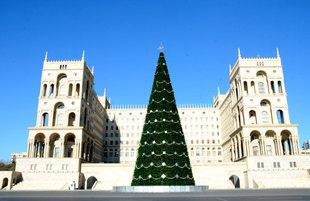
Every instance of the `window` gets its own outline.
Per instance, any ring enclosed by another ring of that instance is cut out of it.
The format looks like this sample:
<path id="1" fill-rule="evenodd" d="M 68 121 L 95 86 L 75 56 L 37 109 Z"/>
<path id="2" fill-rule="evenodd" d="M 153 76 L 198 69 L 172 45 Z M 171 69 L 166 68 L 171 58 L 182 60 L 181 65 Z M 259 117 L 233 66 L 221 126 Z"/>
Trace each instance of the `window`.
<path id="1" fill-rule="evenodd" d="M 261 101 L 260 106 L 266 106 L 268 104 L 264 101 Z"/>
<path id="2" fill-rule="evenodd" d="M 253 155 L 256 156 L 258 155 L 258 146 L 253 146 Z"/>
<path id="3" fill-rule="evenodd" d="M 42 122 L 42 126 L 46 127 L 47 125 L 48 127 L 48 113 L 44 113 L 43 116 Z"/>
<path id="4" fill-rule="evenodd" d="M 59 126 L 63 126 L 64 124 L 64 114 L 62 113 L 60 114 L 58 114 L 57 119 L 57 124 L 55 125 Z"/>
<path id="5" fill-rule="evenodd" d="M 284 118 L 283 111 L 282 110 L 278 110 L 277 112 L 278 124 L 284 124 Z"/>
<path id="6" fill-rule="evenodd" d="M 267 145 L 266 148 L 267 155 L 272 155 L 272 149 L 271 145 Z"/>
<path id="7" fill-rule="evenodd" d="M 58 158 L 59 157 L 60 149 L 59 147 L 55 147 L 55 157 Z"/>
<path id="8" fill-rule="evenodd" d="M 278 81 L 278 89 L 279 93 L 283 93 L 283 91 L 281 81 Z"/>
<path id="9" fill-rule="evenodd" d="M 280 162 L 273 162 L 273 167 L 276 168 L 280 168 Z"/>
<path id="10" fill-rule="evenodd" d="M 296 162 L 290 162 L 290 166 L 291 168 L 296 167 L 297 167 Z"/>
<path id="11" fill-rule="evenodd" d="M 272 93 L 275 93 L 275 88 L 274 81 L 271 81 L 271 85 Z"/>
<path id="12" fill-rule="evenodd" d="M 257 162 L 257 168 L 264 168 L 264 163 L 262 162 Z"/>
<path id="13" fill-rule="evenodd" d="M 259 82 L 258 85 L 258 91 L 260 94 L 264 94 L 265 93 L 265 89 L 264 84 L 263 82 Z"/>
<path id="14" fill-rule="evenodd" d="M 263 110 L 261 114 L 262 116 L 262 123 L 264 124 L 268 124 L 269 122 L 269 117 L 268 112 L 264 111 Z"/>

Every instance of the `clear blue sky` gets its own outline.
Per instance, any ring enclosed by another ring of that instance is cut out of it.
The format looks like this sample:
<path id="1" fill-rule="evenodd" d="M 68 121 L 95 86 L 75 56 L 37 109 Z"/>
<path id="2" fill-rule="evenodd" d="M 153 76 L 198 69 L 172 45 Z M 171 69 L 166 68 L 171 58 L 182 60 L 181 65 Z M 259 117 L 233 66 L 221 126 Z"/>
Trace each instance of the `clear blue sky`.
<path id="1" fill-rule="evenodd" d="M 10 158 L 10 152 L 26 152 L 28 132 L 27 128 L 35 125 L 42 66 L 46 50 L 49 52 L 49 60 L 80 60 L 84 49 L 88 66 L 95 65 L 95 89 L 99 95 L 103 95 L 104 88 L 107 88 L 107 94 L 112 98 L 112 104 L 147 104 L 158 55 L 157 48 L 162 41 L 175 93 L 177 103 L 181 104 L 196 103 L 211 104 L 213 96 L 217 94 L 217 85 L 225 94 L 229 87 L 229 64 L 234 64 L 237 59 L 237 47 L 241 48 L 242 57 L 255 57 L 259 54 L 263 57 L 275 57 L 277 46 L 280 51 L 284 71 L 291 123 L 299 124 L 300 142 L 310 139 L 309 105 L 310 99 L 309 87 L 310 63 L 310 1 L 281 0 L 235 1 L 180 0 L 102 1 L 28 1 L 9 1 L 1 0 L 0 5 L 0 43 L 1 75 L 0 83 L 1 97 L 0 102 L 2 106 L 0 118 L 1 127 L 0 158 L 6 160 Z"/>

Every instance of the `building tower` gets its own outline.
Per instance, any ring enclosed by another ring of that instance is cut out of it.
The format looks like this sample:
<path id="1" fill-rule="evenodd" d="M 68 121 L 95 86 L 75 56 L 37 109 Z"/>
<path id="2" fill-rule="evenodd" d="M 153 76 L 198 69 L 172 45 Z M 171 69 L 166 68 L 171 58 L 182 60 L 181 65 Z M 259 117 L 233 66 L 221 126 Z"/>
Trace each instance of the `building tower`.
<path id="1" fill-rule="evenodd" d="M 102 132 L 104 111 L 93 89 L 94 83 L 93 81 L 94 77 L 93 73 L 86 64 L 83 51 L 82 59 L 78 61 L 48 61 L 47 52 L 43 65 L 41 87 L 38 106 L 36 126 L 29 129 L 28 148 L 28 158 L 78 158 L 82 161 L 93 162 L 102 160 Z"/>
<path id="2" fill-rule="evenodd" d="M 224 160 L 229 161 L 237 161 L 249 156 L 269 156 L 294 155 L 299 154 L 298 132 L 296 125 L 290 123 L 287 100 L 287 95 L 285 89 L 282 64 L 278 49 L 276 58 L 241 58 L 240 48 L 238 50 L 238 59 L 234 67 L 230 72 L 230 90 L 226 96 L 221 95 L 216 98 L 215 105 L 220 108 L 222 117 L 223 148 L 224 152 Z"/>

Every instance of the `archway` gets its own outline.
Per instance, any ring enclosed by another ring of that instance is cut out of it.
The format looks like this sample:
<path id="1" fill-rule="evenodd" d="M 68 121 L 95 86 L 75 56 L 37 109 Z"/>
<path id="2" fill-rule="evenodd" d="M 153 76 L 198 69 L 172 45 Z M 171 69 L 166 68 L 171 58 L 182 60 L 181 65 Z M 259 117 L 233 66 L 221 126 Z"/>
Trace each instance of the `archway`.
<path id="1" fill-rule="evenodd" d="M 250 141 L 252 154 L 253 156 L 257 156 L 261 154 L 260 152 L 261 150 L 260 142 L 261 134 L 256 130 L 255 130 L 250 133 Z"/>
<path id="2" fill-rule="evenodd" d="M 283 130 L 281 133 L 281 142 L 283 153 L 283 155 L 292 155 L 292 151 L 293 147 L 291 143 L 290 136 L 291 138 L 291 132 L 287 130 Z"/>
<path id="3" fill-rule="evenodd" d="M 42 157 L 44 156 L 45 146 L 45 135 L 41 133 L 40 133 L 35 136 L 34 149 L 34 157 Z"/>
<path id="4" fill-rule="evenodd" d="M 8 178 L 4 178 L 3 180 L 1 189 L 2 189 L 8 186 Z"/>
<path id="5" fill-rule="evenodd" d="M 50 136 L 49 145 L 49 157 L 56 157 L 56 158 L 60 157 L 60 152 L 61 144 L 60 135 L 56 133 L 54 133 Z"/>
<path id="6" fill-rule="evenodd" d="M 97 178 L 93 176 L 92 176 L 88 178 L 87 181 L 87 189 L 92 189 L 93 186 L 97 180 Z"/>
<path id="7" fill-rule="evenodd" d="M 234 175 L 233 175 L 229 177 L 230 182 L 231 181 L 235 188 L 240 188 L 240 180 L 238 176 Z"/>
<path id="8" fill-rule="evenodd" d="M 65 149 L 64 157 L 75 157 L 74 151 L 76 150 L 75 143 L 75 135 L 71 133 L 70 133 L 65 136 L 65 145 L 64 143 Z"/>

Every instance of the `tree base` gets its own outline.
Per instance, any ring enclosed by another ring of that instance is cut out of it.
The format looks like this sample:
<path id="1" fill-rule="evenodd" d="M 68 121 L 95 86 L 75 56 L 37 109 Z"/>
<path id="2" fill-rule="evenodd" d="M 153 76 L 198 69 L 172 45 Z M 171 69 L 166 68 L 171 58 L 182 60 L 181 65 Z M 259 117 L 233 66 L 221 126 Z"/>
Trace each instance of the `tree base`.
<path id="1" fill-rule="evenodd" d="M 142 193 L 156 193 L 160 192 L 164 193 L 177 192 L 204 192 L 208 190 L 208 186 L 114 186 L 113 188 L 113 192 L 123 192 Z"/>

